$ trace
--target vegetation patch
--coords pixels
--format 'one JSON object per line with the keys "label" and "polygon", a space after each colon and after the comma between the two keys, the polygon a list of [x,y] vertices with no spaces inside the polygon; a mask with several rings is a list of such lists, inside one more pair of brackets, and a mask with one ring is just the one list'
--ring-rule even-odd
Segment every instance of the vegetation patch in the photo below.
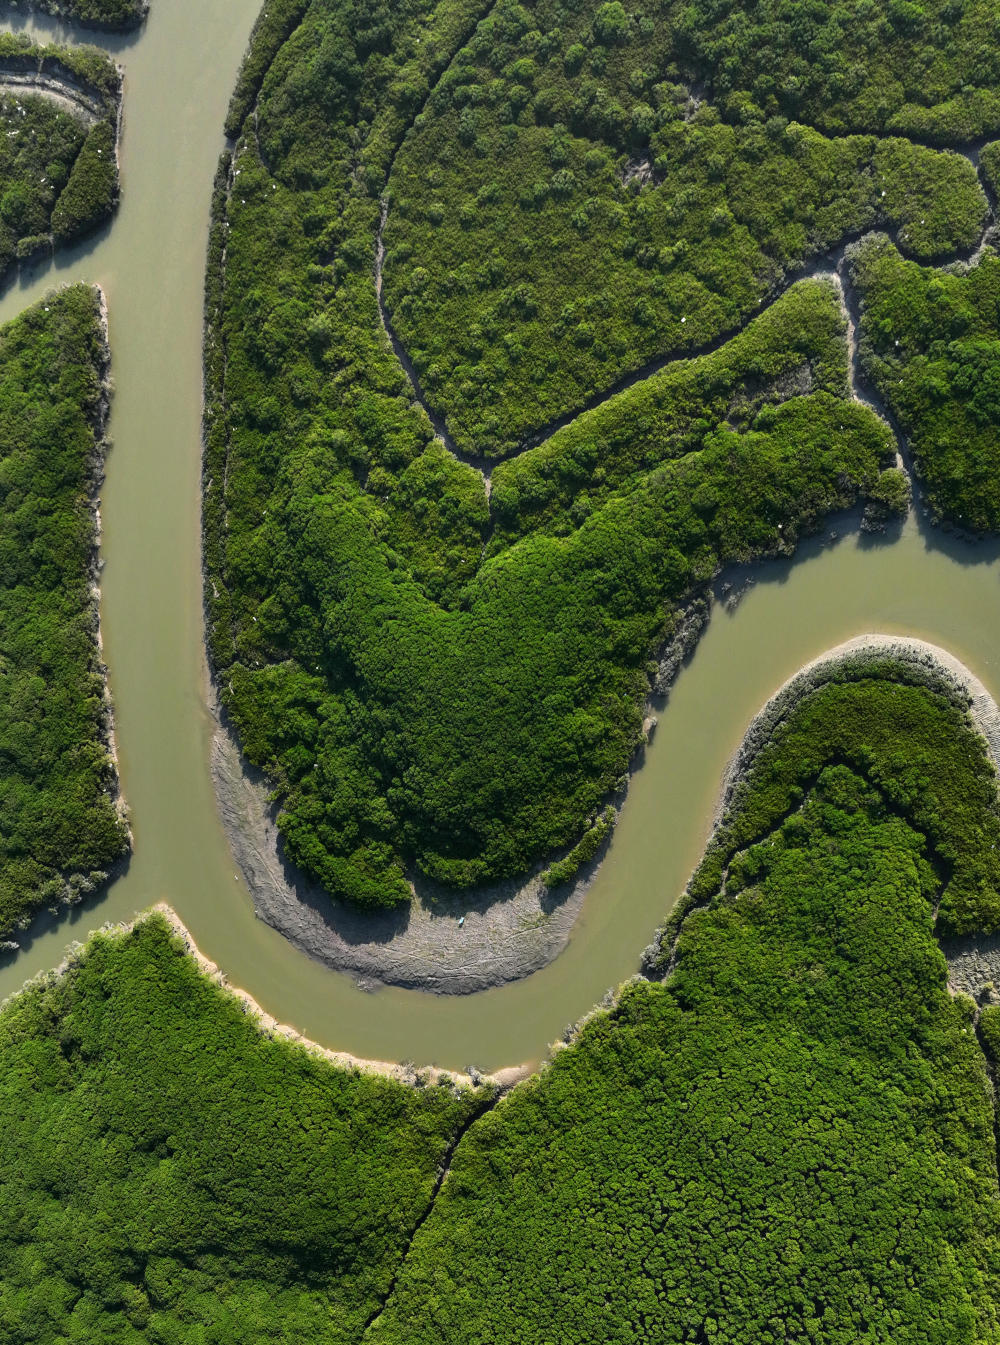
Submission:
{"label": "vegetation patch", "polygon": [[76,899],[93,889],[128,849],[128,829],[116,803],[117,779],[110,751],[109,709],[97,640],[95,497],[102,472],[107,356],[96,291],[77,285],[58,293],[0,329],[0,801],[0,936],[26,924],[38,906]]}
{"label": "vegetation patch", "polygon": [[996,776],[959,693],[920,666],[872,655],[822,667],[761,733],[725,820],[691,885],[680,931],[663,943],[666,979],[629,983],[610,1011],[596,1011],[539,1074],[496,1102],[493,1088],[456,1090],[444,1080],[415,1087],[346,1069],[261,1032],[239,1001],[202,974],[160,917],[95,939],[65,971],[33,984],[0,1012],[0,1333],[14,1342],[261,1342],[489,1342],[727,1341],[984,1345],[998,1333],[1000,1208],[992,1087],[980,1042],[996,1057],[1000,1015],[949,995],[936,932],[994,926],[998,913]]}
{"label": "vegetation patch", "polygon": [[[205,548],[211,653],[222,699],[246,755],[274,779],[286,855],[335,895],[372,906],[407,901],[411,868],[460,887],[523,872],[548,851],[575,846],[624,774],[637,742],[656,648],[675,626],[677,608],[728,562],[788,550],[827,513],[889,486],[879,472],[893,460],[889,432],[869,410],[848,398],[843,317],[837,291],[826,279],[801,284],[730,343],[629,388],[496,471],[487,492],[480,457],[438,441],[384,329],[374,272],[384,193],[443,87],[450,89],[481,11],[469,5],[358,7],[314,2],[262,17],[230,119],[241,131],[217,178],[207,291]],[[888,181],[923,155],[977,230],[983,201],[969,163],[905,145],[865,143]],[[486,428],[492,393],[484,380],[480,412]],[[819,140],[805,129],[806,158]]]}
{"label": "vegetation patch", "polygon": [[950,998],[936,927],[996,922],[996,781],[983,744],[952,696],[915,683],[912,672],[872,660],[808,695],[758,757],[696,879],[665,982],[629,984],[611,1012],[597,1012],[538,1078],[517,1090],[464,1137],[430,1216],[421,1227],[373,1338],[384,1342],[657,1341],[983,1342],[995,1338],[1000,1287],[996,1272],[1000,1215],[992,1091],[975,1031],[972,1001]]}
{"label": "vegetation patch", "polygon": [[36,47],[26,38],[0,34],[0,278],[15,262],[83,237],[112,216],[119,194],[117,144],[121,91],[121,72],[107,56],[93,48]]}
{"label": "vegetation patch", "polygon": [[430,1203],[439,1171],[460,1132],[492,1099],[492,1089],[459,1090],[442,1083],[413,1088],[389,1079],[334,1067],[304,1049],[263,1035],[238,1001],[203,976],[161,917],[152,917],[127,934],[97,936],[63,976],[46,977],[6,1004],[0,1018],[0,1196],[5,1214],[0,1234],[0,1333],[6,1341],[52,1345],[71,1339],[113,1345],[170,1345],[193,1342],[259,1345],[263,1340],[353,1344],[385,1295],[412,1231]]}
{"label": "vegetation patch", "polygon": [[931,271],[903,258],[887,239],[871,239],[859,247],[852,259],[852,274],[864,301],[860,325],[862,365],[905,432],[932,516],[980,533],[1000,529],[1000,446],[996,432],[1000,421],[1000,258],[990,249],[966,272]]}
{"label": "vegetation patch", "polygon": [[[891,227],[905,252],[927,261],[976,245],[988,206],[972,164],[959,154],[931,149],[896,136],[840,134],[841,130],[876,129],[860,110],[827,135],[761,91],[733,90],[723,99],[692,96],[700,81],[722,82],[707,49],[700,61],[687,46],[694,7],[665,6],[658,16],[640,6],[620,6],[618,36],[609,39],[594,7],[544,0],[530,7],[496,4],[435,88],[394,160],[387,188],[385,295],[393,326],[409,352],[426,396],[464,452],[503,457],[532,441],[533,433],[648,361],[697,349],[740,326],[796,270],[867,228]],[[753,28],[764,18],[758,6],[739,20]],[[860,59],[867,80],[873,77],[871,52]]]}

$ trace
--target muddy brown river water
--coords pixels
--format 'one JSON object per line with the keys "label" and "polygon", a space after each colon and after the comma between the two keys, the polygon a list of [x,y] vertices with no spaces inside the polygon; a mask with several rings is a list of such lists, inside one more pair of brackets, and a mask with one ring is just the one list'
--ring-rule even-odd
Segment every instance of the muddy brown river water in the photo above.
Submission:
{"label": "muddy brown river water", "polygon": [[[148,24],[138,36],[105,40],[126,69],[122,204],[114,223],[92,244],[69,251],[9,288],[0,299],[0,321],[9,318],[54,286],[72,281],[100,282],[108,295],[115,395],[110,426],[114,442],[102,502],[104,526],[103,633],[115,705],[122,783],[134,819],[135,851],[129,870],[99,900],[34,930],[23,951],[0,967],[0,996],[60,961],[66,945],[106,921],[123,921],[157,900],[170,902],[206,954],[273,1015],[327,1046],[363,1056],[486,1069],[542,1058],[549,1043],[636,968],[640,952],[681,891],[706,839],[722,773],[753,714],[800,665],[855,634],[874,632],[917,635],[951,651],[994,692],[1000,694],[1000,546],[968,545],[909,521],[897,539],[871,544],[841,520],[842,538],[808,542],[795,562],[759,566],[735,611],[718,604],[705,636],[676,683],[644,765],[635,776],[615,837],[566,950],[541,972],[504,988],[453,998],[387,989],[372,993],[311,961],[256,919],[218,819],[207,763],[213,724],[205,702],[199,539],[201,301],[210,194],[226,105],[259,0],[154,0]],[[56,22],[19,20],[0,12],[0,21],[50,39],[79,40],[80,34]]]}

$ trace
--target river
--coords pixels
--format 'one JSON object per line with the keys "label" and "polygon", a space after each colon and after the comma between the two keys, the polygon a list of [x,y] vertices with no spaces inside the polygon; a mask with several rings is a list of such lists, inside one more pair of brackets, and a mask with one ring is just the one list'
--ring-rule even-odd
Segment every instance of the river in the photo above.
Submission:
{"label": "river", "polygon": [[[130,867],[100,898],[56,921],[42,921],[21,953],[0,968],[0,996],[60,961],[66,946],[103,922],[126,920],[155,901],[169,901],[206,954],[275,1016],[326,1046],[361,1056],[486,1069],[542,1058],[549,1043],[636,968],[640,952],[678,896],[704,845],[722,773],[750,720],[770,694],[803,663],[853,635],[868,632],[916,635],[951,650],[996,694],[1000,691],[1000,544],[967,545],[909,519],[898,539],[873,543],[850,528],[837,542],[815,538],[794,561],[761,565],[734,611],[719,604],[695,655],[678,679],[643,767],[633,781],[616,834],[566,951],[545,969],[517,984],[456,999],[394,989],[369,993],[306,958],[255,918],[217,816],[208,766],[212,721],[206,706],[199,554],[201,300],[210,195],[226,106],[259,0],[157,0],[141,34],[102,41],[126,67],[122,207],[95,242],[64,252],[0,297],[0,320],[8,319],[56,285],[73,281],[99,282],[108,294],[115,394],[110,427],[114,442],[102,502],[104,527],[103,636],[115,707],[122,785],[132,813],[136,849]],[[79,40],[80,33],[53,21],[8,19],[13,26],[51,40]]]}

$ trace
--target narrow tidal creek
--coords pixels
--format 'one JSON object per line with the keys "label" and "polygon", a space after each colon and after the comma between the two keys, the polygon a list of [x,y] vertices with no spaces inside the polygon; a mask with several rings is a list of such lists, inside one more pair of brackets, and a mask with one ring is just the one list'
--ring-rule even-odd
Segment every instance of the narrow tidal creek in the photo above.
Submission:
{"label": "narrow tidal creek", "polygon": [[[274,1015],[324,1045],[362,1056],[485,1069],[541,1059],[549,1043],[637,967],[640,952],[681,891],[706,839],[722,772],[755,711],[800,665],[854,635],[867,632],[916,635],[949,649],[994,692],[1000,694],[1000,544],[967,545],[909,520],[897,539],[871,543],[850,530],[836,543],[808,542],[795,562],[763,565],[733,612],[720,603],[694,656],[677,682],[567,950],[545,969],[519,984],[454,999],[395,989],[369,993],[304,957],[255,918],[217,817],[208,765],[212,722],[205,703],[199,524],[202,290],[210,195],[225,109],[260,0],[154,0],[147,25],[136,37],[94,37],[126,66],[121,208],[97,241],[64,253],[13,284],[0,298],[1,322],[60,284],[77,281],[102,284],[108,296],[115,395],[111,420],[113,443],[103,495],[103,636],[114,701],[123,790],[131,809],[136,846],[130,869],[101,898],[57,921],[42,921],[20,954],[0,965],[0,996],[61,961],[66,945],[106,921],[125,920],[156,901],[170,902],[205,954]],[[56,21],[26,20],[0,9],[0,22],[50,40],[80,41],[83,34]]]}

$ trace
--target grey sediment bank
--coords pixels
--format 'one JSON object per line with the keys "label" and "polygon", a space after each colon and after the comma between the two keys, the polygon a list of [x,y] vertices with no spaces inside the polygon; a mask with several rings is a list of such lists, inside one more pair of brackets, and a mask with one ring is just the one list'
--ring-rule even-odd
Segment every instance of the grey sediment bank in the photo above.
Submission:
{"label": "grey sediment bank", "polygon": [[[543,968],[563,951],[604,858],[613,828],[575,878],[550,891],[541,876],[560,855],[543,857],[528,874],[474,889],[452,890],[415,874],[412,881],[413,899],[408,907],[380,912],[365,911],[337,900],[308,880],[283,857],[269,783],[263,773],[246,764],[233,731],[220,715],[215,686],[209,685],[208,699],[215,722],[210,765],[221,819],[258,917],[311,957],[333,969],[354,975],[362,989],[390,985],[442,994],[470,994],[519,980]],[[710,597],[699,593],[677,615],[675,626],[662,648],[644,724],[644,740],[611,801],[616,809],[622,806],[631,777],[656,726],[656,713],[709,618]]]}
{"label": "grey sediment bank", "polygon": [[[862,675],[866,665],[890,659],[906,670],[910,680],[921,682],[948,695],[965,707],[975,729],[982,737],[995,770],[1000,778],[1000,708],[986,687],[964,664],[943,648],[917,638],[865,634],[833,648],[807,664],[783,684],[755,716],[725,772],[713,820],[713,836],[739,801],[739,793],[757,754],[800,703],[846,665],[854,665]],[[978,997],[989,984],[1000,984],[1000,935],[979,935],[939,940],[948,965],[950,988]],[[685,892],[671,920],[642,954],[646,965],[662,966],[663,955],[672,947],[687,911],[693,907]]]}
{"label": "grey sediment bank", "polygon": [[264,775],[245,764],[233,735],[218,720],[212,747],[212,774],[222,820],[258,917],[312,957],[335,970],[352,973],[363,988],[388,984],[446,994],[471,993],[523,978],[549,963],[565,946],[597,867],[590,864],[571,887],[551,894],[540,877],[548,861],[529,876],[470,891],[456,892],[417,878],[409,906],[382,911],[365,911],[338,900],[307,880],[282,857],[275,809]]}

